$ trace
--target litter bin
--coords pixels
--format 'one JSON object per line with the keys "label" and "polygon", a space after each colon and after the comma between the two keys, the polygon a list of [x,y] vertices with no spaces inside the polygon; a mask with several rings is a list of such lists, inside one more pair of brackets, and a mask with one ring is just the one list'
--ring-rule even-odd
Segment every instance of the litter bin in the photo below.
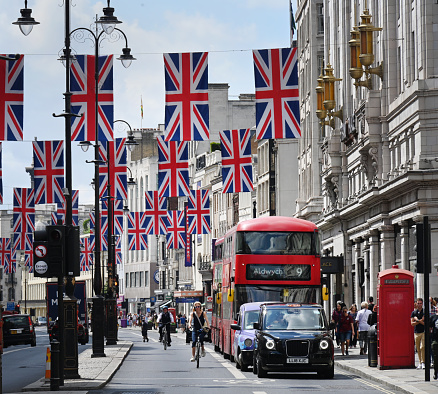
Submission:
{"label": "litter bin", "polygon": [[122,319],[120,320],[121,324],[121,328],[126,328],[127,326],[127,319]]}
{"label": "litter bin", "polygon": [[371,367],[377,367],[378,360],[377,349],[377,334],[376,325],[374,325],[369,328],[367,336],[368,342],[368,365]]}

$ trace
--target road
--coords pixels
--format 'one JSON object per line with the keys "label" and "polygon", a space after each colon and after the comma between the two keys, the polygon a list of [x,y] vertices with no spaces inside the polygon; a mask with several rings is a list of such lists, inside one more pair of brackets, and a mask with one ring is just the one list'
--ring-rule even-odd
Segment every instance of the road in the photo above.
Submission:
{"label": "road", "polygon": [[133,341],[134,345],[121,367],[104,389],[91,392],[95,394],[130,393],[148,393],[209,394],[229,392],[243,394],[283,393],[291,391],[298,393],[302,392],[311,393],[333,392],[376,393],[397,393],[377,384],[347,373],[339,369],[335,369],[335,378],[330,380],[317,379],[316,374],[269,374],[267,379],[259,379],[251,372],[242,372],[236,369],[235,364],[225,359],[219,354],[215,352],[210,344],[206,346],[207,353],[206,357],[201,359],[200,369],[196,369],[196,364],[189,361],[190,357],[190,347],[185,342],[181,335],[172,335],[173,341],[172,346],[165,351],[158,341],[158,335],[156,331],[149,332],[150,341],[143,344],[140,329],[121,329],[119,333],[119,339]]}
{"label": "road", "polygon": [[[46,360],[46,352],[49,345],[49,338],[46,327],[36,326],[37,344],[36,348],[29,345],[22,345],[10,346],[4,350],[2,361],[2,392],[7,393],[20,392],[22,388],[40,379],[45,376]],[[87,348],[92,343],[90,338],[89,345],[79,345],[78,350],[80,352]]]}

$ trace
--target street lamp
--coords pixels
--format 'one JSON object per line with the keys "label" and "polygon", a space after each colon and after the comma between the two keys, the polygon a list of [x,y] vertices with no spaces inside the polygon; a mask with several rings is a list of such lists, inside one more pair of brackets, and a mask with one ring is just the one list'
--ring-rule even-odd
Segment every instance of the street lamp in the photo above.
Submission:
{"label": "street lamp", "polygon": [[39,24],[39,22],[36,22],[34,18],[31,17],[31,15],[32,9],[27,8],[27,0],[25,0],[25,8],[24,8],[20,10],[21,14],[21,18],[20,16],[15,23],[14,21],[13,24],[18,25],[20,29],[20,30],[25,36],[29,35],[33,28],[33,26]]}
{"label": "street lamp", "polygon": [[[128,126],[129,128],[128,136],[126,141],[125,144],[127,146],[128,150],[132,152],[135,147],[139,145],[138,141],[135,140],[133,133],[133,131],[129,123],[124,120],[122,120],[118,119],[120,120],[115,120],[114,123],[118,122],[122,122]],[[132,174],[131,172],[131,176],[132,178]]]}
{"label": "street lamp", "polygon": [[[99,205],[100,201],[99,194],[99,189],[96,183],[95,188],[95,274],[93,284],[94,290],[92,320],[93,334],[93,352],[92,357],[104,357],[104,298],[102,294],[101,254],[101,237],[100,212]],[[94,32],[90,29],[81,27],[73,30],[69,33],[69,37],[76,33],[85,31],[89,33],[89,39],[94,41],[95,57],[95,117],[95,126],[94,157],[95,173],[94,178],[96,182],[99,178],[99,165],[100,161],[99,152],[98,100],[99,84],[99,47],[101,42],[101,38],[107,33],[108,29]],[[126,35],[122,30],[112,27],[111,34],[115,30],[124,37],[126,45],[121,56],[125,62],[135,60],[135,58],[131,55]],[[88,140],[80,144],[83,151],[87,151],[91,144]],[[104,9],[104,13],[111,13],[115,10]],[[100,21],[96,21],[96,24],[103,23]],[[114,23],[122,23],[118,21]],[[130,63],[124,66],[129,66]]]}

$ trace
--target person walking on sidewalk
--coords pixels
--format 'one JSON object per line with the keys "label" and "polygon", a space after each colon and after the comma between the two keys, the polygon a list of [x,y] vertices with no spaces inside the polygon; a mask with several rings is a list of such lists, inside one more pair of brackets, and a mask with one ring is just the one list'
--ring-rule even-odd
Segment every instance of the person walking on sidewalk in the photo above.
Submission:
{"label": "person walking on sidewalk", "polygon": [[354,333],[352,336],[351,343],[351,348],[355,348],[357,344],[358,338],[358,331],[356,319],[358,313],[357,306],[356,304],[352,304],[350,308],[349,313],[353,319]]}
{"label": "person walking on sidewalk", "polygon": [[342,301],[338,300],[340,301],[337,301],[336,308],[333,310],[332,315],[332,320],[336,325],[335,331],[336,335],[336,342],[339,349],[340,343],[340,338],[339,325],[340,319],[342,316]]}
{"label": "person walking on sidewalk", "polygon": [[344,356],[344,347],[345,349],[345,354],[348,355],[348,350],[351,338],[355,334],[354,327],[354,321],[352,317],[348,312],[346,305],[342,310],[343,314],[341,318],[340,317],[339,329],[341,345],[341,351]]}
{"label": "person walking on sidewalk", "polygon": [[370,327],[368,323],[368,317],[373,313],[368,309],[368,305],[365,301],[361,303],[361,310],[357,313],[356,320],[359,333],[359,337],[360,355],[363,355],[367,353],[367,337],[368,331]]}
{"label": "person walking on sidewalk", "polygon": [[417,298],[417,308],[411,314],[411,324],[414,328],[414,335],[415,343],[419,360],[419,364],[416,369],[425,369],[425,363],[424,365],[425,357],[425,348],[424,325],[424,321],[423,298]]}
{"label": "person walking on sidewalk", "polygon": [[431,316],[430,320],[431,336],[431,345],[432,349],[433,359],[434,370],[433,379],[437,380],[438,376],[438,322],[438,315],[436,314]]}

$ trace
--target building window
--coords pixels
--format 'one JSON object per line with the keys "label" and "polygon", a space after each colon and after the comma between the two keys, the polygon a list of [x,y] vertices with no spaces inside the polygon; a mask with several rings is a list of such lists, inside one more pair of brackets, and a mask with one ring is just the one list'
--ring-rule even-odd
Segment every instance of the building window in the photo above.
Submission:
{"label": "building window", "polygon": [[141,272],[140,271],[139,282],[139,287],[143,287],[143,274],[145,273]]}
{"label": "building window", "polygon": [[135,287],[139,287],[141,286],[140,279],[140,272],[135,272]]}
{"label": "building window", "polygon": [[149,286],[149,272],[147,271],[145,271],[144,276],[144,286],[147,287]]}
{"label": "building window", "polygon": [[130,274],[130,287],[135,287],[135,274],[136,273],[132,272]]}
{"label": "building window", "polygon": [[125,286],[128,287],[129,287],[129,282],[130,284],[129,279],[129,273],[126,273],[125,278],[126,278],[125,281]]}
{"label": "building window", "polygon": [[317,34],[323,34],[324,32],[324,17],[323,4],[321,3],[322,4],[317,4]]}

